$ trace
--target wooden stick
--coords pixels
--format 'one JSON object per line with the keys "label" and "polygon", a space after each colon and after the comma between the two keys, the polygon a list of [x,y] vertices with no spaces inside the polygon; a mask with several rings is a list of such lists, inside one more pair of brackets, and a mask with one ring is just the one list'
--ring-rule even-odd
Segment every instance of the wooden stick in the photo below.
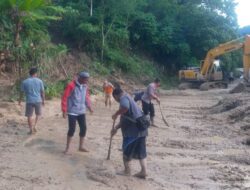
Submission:
{"label": "wooden stick", "polygon": [[164,116],[161,108],[160,104],[158,104],[159,106],[162,118],[163,121],[166,125],[167,126],[169,127],[169,125]]}
{"label": "wooden stick", "polygon": [[[113,136],[111,134],[110,139],[110,140],[108,152],[107,160],[110,160],[111,150],[112,140]],[[115,120],[113,122],[112,129],[113,131],[115,124]]]}

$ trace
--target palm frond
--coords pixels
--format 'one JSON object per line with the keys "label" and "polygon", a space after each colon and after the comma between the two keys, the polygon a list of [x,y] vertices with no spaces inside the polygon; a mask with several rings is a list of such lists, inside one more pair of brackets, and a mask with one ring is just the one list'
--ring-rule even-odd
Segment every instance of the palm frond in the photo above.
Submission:
{"label": "palm frond", "polygon": [[61,18],[62,17],[54,16],[47,15],[42,11],[31,11],[33,12],[28,12],[28,14],[32,20],[60,20]]}
{"label": "palm frond", "polygon": [[23,11],[28,11],[29,9],[29,11],[42,8],[46,5],[46,1],[44,0],[21,0],[22,3],[19,5],[19,9]]}
{"label": "palm frond", "polygon": [[49,3],[45,0],[32,0],[31,5],[32,8],[35,9],[47,6],[48,4]]}
{"label": "palm frond", "polygon": [[66,12],[66,9],[60,6],[45,6],[44,8],[49,11],[52,11],[57,14],[61,14]]}

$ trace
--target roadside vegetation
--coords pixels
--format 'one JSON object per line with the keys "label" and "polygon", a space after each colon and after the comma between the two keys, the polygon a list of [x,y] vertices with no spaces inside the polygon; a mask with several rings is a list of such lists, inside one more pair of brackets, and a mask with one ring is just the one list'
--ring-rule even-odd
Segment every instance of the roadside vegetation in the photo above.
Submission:
{"label": "roadside vegetation", "polygon": [[[26,76],[27,71],[32,65],[40,68],[40,75],[47,83],[47,96],[58,96],[63,86],[62,83],[73,77],[75,71],[70,72],[64,68],[64,64],[69,64],[74,67],[73,62],[68,61],[67,56],[74,56],[81,68],[89,70],[93,76],[109,76],[116,72],[131,76],[143,81],[152,79],[157,76],[163,79],[163,86],[169,88],[177,83],[177,74],[179,69],[190,66],[198,66],[200,62],[205,56],[208,50],[220,44],[239,37],[239,31],[235,11],[236,4],[230,0],[213,0],[209,1],[197,0],[172,0],[168,1],[162,0],[71,0],[59,0],[55,1],[45,0],[1,0],[0,5],[0,41],[1,63],[5,65],[4,72],[15,73],[19,80]],[[240,67],[242,63],[240,50],[221,57],[225,70],[232,70],[236,67]],[[88,56],[89,60],[76,58],[83,52]]]}

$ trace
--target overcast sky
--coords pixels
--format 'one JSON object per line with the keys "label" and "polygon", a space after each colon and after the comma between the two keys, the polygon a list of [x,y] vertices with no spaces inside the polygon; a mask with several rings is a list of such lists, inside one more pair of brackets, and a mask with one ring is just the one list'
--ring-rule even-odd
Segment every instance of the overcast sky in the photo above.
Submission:
{"label": "overcast sky", "polygon": [[236,7],[236,11],[238,18],[238,23],[240,27],[244,27],[245,26],[250,25],[250,0],[235,0],[235,2],[238,2],[238,6]]}

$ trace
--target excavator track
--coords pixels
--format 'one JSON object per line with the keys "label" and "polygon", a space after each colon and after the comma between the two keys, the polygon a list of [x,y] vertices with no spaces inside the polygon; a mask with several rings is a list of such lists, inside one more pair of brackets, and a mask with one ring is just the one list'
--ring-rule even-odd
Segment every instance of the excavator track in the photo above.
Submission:
{"label": "excavator track", "polygon": [[228,83],[223,81],[214,81],[212,82],[204,82],[204,83],[200,85],[200,90],[205,91],[206,91],[210,89],[219,88],[226,89],[228,87]]}
{"label": "excavator track", "polygon": [[194,89],[199,89],[200,85],[200,83],[185,82],[183,82],[179,84],[178,88],[179,90]]}

